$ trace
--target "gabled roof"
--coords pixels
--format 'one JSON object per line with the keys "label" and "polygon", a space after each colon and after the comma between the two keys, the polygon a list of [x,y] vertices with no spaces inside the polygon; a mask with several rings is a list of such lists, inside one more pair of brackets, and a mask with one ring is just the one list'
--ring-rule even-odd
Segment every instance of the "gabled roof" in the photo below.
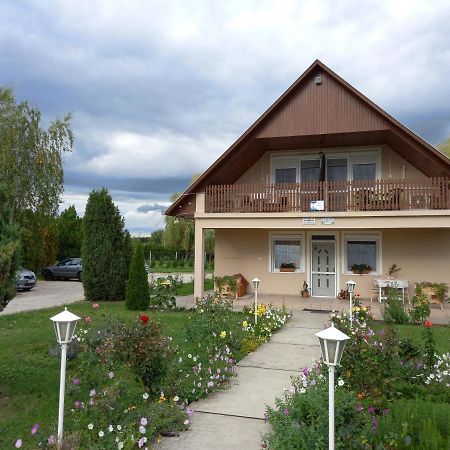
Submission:
{"label": "gabled roof", "polygon": [[[450,160],[440,152],[387,113],[335,73],[320,61],[316,60],[256,121],[246,132],[195,181],[187,189],[177,201],[167,209],[166,214],[175,215],[184,207],[188,198],[210,184],[232,184],[268,150],[280,148],[289,149],[371,144],[388,144],[428,176],[450,176]],[[315,79],[316,75],[322,77],[318,85]]]}

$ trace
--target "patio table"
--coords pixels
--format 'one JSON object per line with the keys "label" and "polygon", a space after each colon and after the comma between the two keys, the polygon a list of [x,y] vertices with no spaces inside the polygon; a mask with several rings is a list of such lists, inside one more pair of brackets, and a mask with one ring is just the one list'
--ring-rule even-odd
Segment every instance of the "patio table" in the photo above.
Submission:
{"label": "patio table", "polygon": [[[386,299],[387,297],[382,295],[382,290],[388,288],[392,288],[397,289],[402,291],[402,300],[404,304],[405,298],[405,290],[407,290],[409,286],[408,280],[398,279],[375,279],[374,281],[378,288],[379,294],[378,299],[380,303],[382,299]],[[408,299],[409,302],[409,296]]]}

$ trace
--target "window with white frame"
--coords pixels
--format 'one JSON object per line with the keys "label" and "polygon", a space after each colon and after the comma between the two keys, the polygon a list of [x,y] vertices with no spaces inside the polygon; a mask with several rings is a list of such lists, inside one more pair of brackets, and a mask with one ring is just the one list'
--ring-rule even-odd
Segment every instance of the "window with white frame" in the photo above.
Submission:
{"label": "window with white frame", "polygon": [[350,272],[353,265],[357,265],[366,264],[372,268],[372,272],[378,273],[379,269],[379,235],[344,235],[344,242],[345,268],[347,272]]}
{"label": "window with white frame", "polygon": [[304,271],[304,265],[303,256],[304,244],[303,246],[304,238],[300,235],[273,235],[271,238],[271,271],[278,272],[282,263],[291,263],[295,264],[295,271]]}

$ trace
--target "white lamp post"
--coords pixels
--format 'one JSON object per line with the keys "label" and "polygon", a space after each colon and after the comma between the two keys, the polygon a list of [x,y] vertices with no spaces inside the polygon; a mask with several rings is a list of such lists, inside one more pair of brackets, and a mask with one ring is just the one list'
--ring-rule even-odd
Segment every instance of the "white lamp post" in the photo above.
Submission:
{"label": "white lamp post", "polygon": [[340,364],[341,359],[346,341],[349,337],[336,328],[332,325],[332,326],[315,334],[319,339],[324,363],[328,366],[329,372],[329,450],[334,450],[334,389],[335,367]]}
{"label": "white lamp post", "polygon": [[81,318],[70,312],[69,312],[66,307],[64,311],[50,318],[54,323],[56,338],[57,342],[61,345],[61,360],[60,383],[59,408],[58,421],[58,447],[60,447],[62,443],[63,432],[64,410],[65,381],[67,346],[72,340],[77,321],[81,319]]}
{"label": "white lamp post", "polygon": [[254,307],[255,309],[254,313],[255,317],[255,326],[257,323],[257,317],[258,299],[258,290],[260,282],[260,280],[259,279],[255,277],[252,281],[255,292],[255,303]]}
{"label": "white lamp post", "polygon": [[350,326],[352,326],[353,316],[352,310],[353,308],[352,301],[353,295],[355,288],[356,283],[354,281],[350,280],[346,282],[347,290],[349,293],[350,313]]}

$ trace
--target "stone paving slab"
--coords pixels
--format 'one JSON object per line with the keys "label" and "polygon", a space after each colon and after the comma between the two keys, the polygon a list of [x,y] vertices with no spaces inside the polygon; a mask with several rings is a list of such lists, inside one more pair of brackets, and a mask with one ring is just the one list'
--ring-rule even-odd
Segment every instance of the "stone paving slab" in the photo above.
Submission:
{"label": "stone paving slab", "polygon": [[291,376],[298,375],[298,371],[293,371],[266,369],[255,367],[244,367],[238,366],[237,371],[238,377],[235,384],[229,389],[223,392],[216,392],[210,395],[205,399],[195,403],[190,407],[195,411],[217,413],[241,416],[259,419],[263,418],[267,404],[274,406],[275,397],[280,396],[285,388],[290,386]]}
{"label": "stone paving slab", "polygon": [[246,418],[198,413],[194,413],[192,427],[188,432],[182,433],[177,437],[163,439],[159,445],[155,444],[154,448],[161,450],[169,450],[173,449],[180,450],[256,450],[260,449],[261,437],[265,434],[270,431],[271,427],[262,420],[250,419]]}
{"label": "stone paving slab", "polygon": [[304,346],[292,344],[270,342],[264,345],[260,351],[249,354],[246,358],[239,363],[239,367],[259,367],[265,369],[285,370],[292,371],[297,373],[307,366],[308,368],[317,359],[320,354],[319,346]]}

